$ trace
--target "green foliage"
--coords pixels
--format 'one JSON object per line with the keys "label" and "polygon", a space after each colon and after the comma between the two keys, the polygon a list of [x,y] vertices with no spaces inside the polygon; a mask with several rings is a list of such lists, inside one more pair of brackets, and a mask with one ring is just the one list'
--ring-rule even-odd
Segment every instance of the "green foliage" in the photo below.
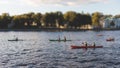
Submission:
{"label": "green foliage", "polygon": [[11,22],[11,18],[9,14],[10,13],[3,13],[0,17],[0,28],[3,29],[7,28],[9,23]]}
{"label": "green foliage", "polygon": [[41,22],[42,14],[40,13],[36,13],[38,14],[34,14],[32,18],[33,18],[34,22],[36,23],[38,28],[41,26]]}
{"label": "green foliage", "polygon": [[77,13],[72,11],[68,11],[70,12],[66,12],[64,15],[64,18],[67,23],[68,21],[68,25],[72,27],[74,26],[76,29],[76,27],[80,27],[82,25],[91,24],[91,16],[83,14]]}
{"label": "green foliage", "polygon": [[96,12],[92,14],[92,25],[97,26],[99,26],[100,22],[99,22],[101,17],[103,16],[102,13],[98,12]]}
{"label": "green foliage", "polygon": [[69,27],[76,27],[74,28],[79,27],[83,25],[90,24],[91,24],[91,19],[92,21],[90,14],[83,14],[82,12],[82,14],[74,12],[75,11],[69,11],[63,14],[62,12],[58,11],[57,12],[53,12],[47,13],[44,14],[31,12],[19,15],[10,16],[8,13],[4,13],[1,15],[0,16],[0,29],[7,29],[9,25],[13,25],[12,26],[8,28],[19,29],[29,29],[38,28],[36,29],[44,27],[51,27],[49,28],[53,27],[58,28],[61,26],[65,26],[67,25]]}
{"label": "green foliage", "polygon": [[57,24],[62,25],[64,20],[62,12],[58,12],[60,11],[56,12],[46,13],[47,14],[43,15],[42,20],[46,27],[56,27],[56,23],[59,23]]}
{"label": "green foliage", "polygon": [[64,24],[63,21],[64,23],[64,18],[62,12],[58,11],[56,12],[55,13],[56,22],[57,24],[58,22],[59,26]]}
{"label": "green foliage", "polygon": [[74,22],[75,19],[77,14],[75,13],[77,12],[70,11],[68,13],[67,11],[64,15],[64,17],[65,21],[72,22]]}

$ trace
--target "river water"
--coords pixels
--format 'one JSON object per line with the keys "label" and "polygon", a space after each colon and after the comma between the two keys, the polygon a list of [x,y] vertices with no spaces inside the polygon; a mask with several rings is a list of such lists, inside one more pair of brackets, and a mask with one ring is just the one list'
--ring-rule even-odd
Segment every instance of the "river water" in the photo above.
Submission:
{"label": "river water", "polygon": [[[65,32],[66,31],[60,32],[46,32],[42,31],[38,32],[18,32],[11,31],[7,32],[0,32],[0,68],[119,68],[120,66],[120,31],[81,31],[73,32],[75,31]],[[97,45],[102,45],[103,47],[104,48],[88,49],[71,49],[70,45],[82,45],[80,44],[84,41],[87,41],[89,45],[90,43],[91,45],[94,41],[96,44]],[[48,40],[51,39],[56,39],[60,36],[61,38],[65,38],[63,37],[66,36],[66,38],[71,40],[73,41],[63,42],[53,42]],[[110,37],[114,37],[116,41],[108,42],[105,40],[108,38]],[[9,41],[7,40],[14,39],[15,37],[19,37],[17,38],[24,40],[22,41]],[[102,34],[102,36],[98,36],[98,34]]]}

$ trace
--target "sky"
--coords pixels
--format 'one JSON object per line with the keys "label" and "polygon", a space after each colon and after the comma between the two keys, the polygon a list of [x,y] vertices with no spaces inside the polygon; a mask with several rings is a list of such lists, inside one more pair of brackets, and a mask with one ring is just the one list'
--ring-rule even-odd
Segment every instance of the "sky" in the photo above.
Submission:
{"label": "sky", "polygon": [[11,15],[17,15],[25,13],[33,12],[37,13],[39,12],[45,14],[43,13],[49,12],[53,12],[60,11],[64,13],[68,11],[73,11],[81,13],[82,12],[87,13],[91,13],[89,14],[96,12],[100,12],[104,14],[108,14],[115,15],[120,14],[120,0],[0,0],[0,16],[3,13],[9,13]]}

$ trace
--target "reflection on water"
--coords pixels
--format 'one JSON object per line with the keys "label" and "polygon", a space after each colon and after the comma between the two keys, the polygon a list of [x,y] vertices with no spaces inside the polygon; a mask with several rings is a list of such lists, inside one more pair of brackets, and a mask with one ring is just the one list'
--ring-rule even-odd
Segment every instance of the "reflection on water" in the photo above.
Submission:
{"label": "reflection on water", "polygon": [[[92,31],[87,31],[83,32],[0,32],[0,68],[119,68],[120,66],[120,39],[119,34],[120,36],[120,31],[102,31],[98,32]],[[72,44],[77,45],[81,45],[81,41],[82,43],[83,41],[87,41],[90,45],[91,44],[95,41],[97,45],[103,45],[103,48],[95,49],[71,49],[70,47]],[[59,37],[64,38],[65,35],[67,39],[70,39],[74,41],[62,42],[50,42],[49,39],[55,39]],[[25,41],[8,41],[8,39],[13,39],[15,34],[19,39],[23,39]],[[107,43],[106,38],[110,37],[110,36],[115,38],[115,41],[113,42],[108,42]],[[98,36],[98,34],[102,34],[102,36]]]}

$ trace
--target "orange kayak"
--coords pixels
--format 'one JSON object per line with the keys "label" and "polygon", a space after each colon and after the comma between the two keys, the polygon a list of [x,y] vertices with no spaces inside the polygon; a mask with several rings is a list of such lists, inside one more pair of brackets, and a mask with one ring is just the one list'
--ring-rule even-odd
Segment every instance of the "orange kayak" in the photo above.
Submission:
{"label": "orange kayak", "polygon": [[103,48],[103,46],[81,46],[71,45],[71,48],[74,49],[86,48]]}

